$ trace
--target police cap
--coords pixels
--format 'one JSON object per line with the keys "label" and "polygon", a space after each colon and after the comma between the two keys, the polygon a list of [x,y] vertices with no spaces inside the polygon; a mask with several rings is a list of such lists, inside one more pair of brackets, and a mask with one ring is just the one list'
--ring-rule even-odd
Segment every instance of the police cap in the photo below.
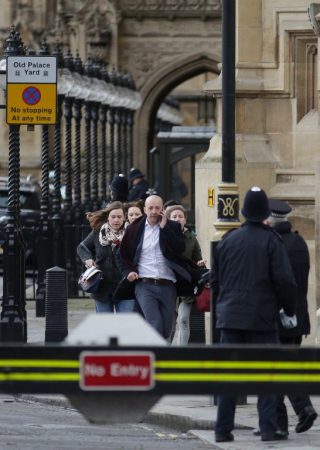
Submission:
{"label": "police cap", "polygon": [[269,206],[271,213],[270,213],[272,217],[281,218],[285,218],[292,210],[291,206],[286,202],[276,199],[271,199],[273,198],[269,199]]}

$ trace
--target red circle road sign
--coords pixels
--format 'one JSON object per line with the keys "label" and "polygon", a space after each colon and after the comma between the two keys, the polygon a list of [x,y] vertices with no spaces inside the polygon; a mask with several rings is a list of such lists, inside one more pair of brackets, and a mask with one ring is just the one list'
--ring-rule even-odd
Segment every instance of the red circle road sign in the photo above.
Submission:
{"label": "red circle road sign", "polygon": [[23,90],[22,95],[23,100],[26,104],[31,105],[35,105],[40,101],[41,97],[41,93],[39,89],[37,87],[33,86],[29,86]]}

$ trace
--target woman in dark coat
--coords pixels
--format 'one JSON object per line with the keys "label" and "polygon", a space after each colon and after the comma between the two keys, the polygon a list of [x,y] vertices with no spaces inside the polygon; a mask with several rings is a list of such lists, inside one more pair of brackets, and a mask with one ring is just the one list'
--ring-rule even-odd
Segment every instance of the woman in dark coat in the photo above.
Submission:
{"label": "woman in dark coat", "polygon": [[97,266],[103,273],[103,279],[100,284],[97,293],[91,294],[96,303],[96,312],[130,312],[134,311],[135,299],[113,301],[113,294],[122,276],[117,268],[116,259],[119,248],[124,232],[125,213],[123,204],[117,201],[112,203],[106,208],[87,215],[92,231],[79,245],[77,249],[78,254],[86,267]]}

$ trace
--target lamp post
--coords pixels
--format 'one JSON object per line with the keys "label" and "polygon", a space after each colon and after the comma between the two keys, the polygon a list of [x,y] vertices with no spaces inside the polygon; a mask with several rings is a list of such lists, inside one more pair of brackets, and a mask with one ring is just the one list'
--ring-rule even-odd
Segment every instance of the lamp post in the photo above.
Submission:
{"label": "lamp post", "polygon": [[[235,29],[236,25],[235,20],[235,0],[223,0],[222,5],[222,182],[218,185],[217,206],[217,219],[214,225],[216,231],[213,242],[211,242],[211,260],[217,244],[224,234],[232,228],[240,226],[239,217],[239,202],[238,187],[235,183]],[[211,295],[211,340],[214,344],[218,339],[216,327],[215,306],[213,302],[213,296]],[[239,401],[243,402],[243,398]]]}
{"label": "lamp post", "polygon": [[222,183],[218,185],[218,203],[217,220],[214,224],[216,231],[215,240],[220,240],[223,234],[230,229],[240,225],[239,220],[239,202],[238,187],[235,183],[235,29],[236,25],[235,20],[235,0],[223,0],[222,5]]}
{"label": "lamp post", "polygon": [[[49,221],[49,125],[42,125],[42,137],[41,160],[41,195],[40,216],[39,239],[37,244],[38,250],[37,254],[38,268],[37,282],[36,301],[36,317],[45,317],[45,294],[46,290],[45,279],[46,270],[51,266],[52,244],[52,233],[51,224]],[[43,41],[39,53],[41,55],[49,55],[50,53],[45,39]]]}
{"label": "lamp post", "polygon": [[[27,342],[27,327],[25,303],[24,245],[21,232],[20,215],[20,131],[19,125],[9,125],[9,147],[8,170],[8,186],[7,223],[5,229],[3,276],[3,293],[2,308],[0,322],[0,337],[2,342]],[[22,50],[23,46],[20,36],[12,26],[8,39],[6,40],[4,53],[5,57],[23,54]],[[5,84],[3,83],[0,88],[5,89]],[[5,63],[1,62],[3,68]]]}

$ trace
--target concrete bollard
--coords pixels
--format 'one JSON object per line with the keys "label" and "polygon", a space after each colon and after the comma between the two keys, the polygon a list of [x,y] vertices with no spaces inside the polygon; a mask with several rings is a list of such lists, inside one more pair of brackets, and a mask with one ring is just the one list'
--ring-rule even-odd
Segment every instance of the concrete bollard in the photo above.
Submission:
{"label": "concrete bollard", "polygon": [[46,318],[45,327],[45,342],[61,342],[68,334],[68,322],[67,299],[67,271],[59,267],[54,267],[46,270],[46,289],[45,308],[46,312],[45,316]]}

